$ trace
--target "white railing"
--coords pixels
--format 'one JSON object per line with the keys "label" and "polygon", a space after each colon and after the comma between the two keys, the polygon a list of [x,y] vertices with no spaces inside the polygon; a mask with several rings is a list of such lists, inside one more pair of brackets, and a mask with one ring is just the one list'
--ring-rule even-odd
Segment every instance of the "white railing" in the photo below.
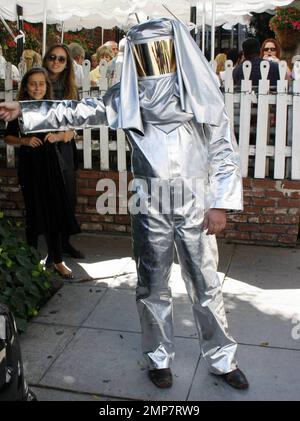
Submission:
{"label": "white railing", "polygon": [[[224,90],[225,101],[230,118],[233,123],[241,155],[242,173],[244,177],[251,176],[258,178],[270,177],[277,179],[290,178],[294,180],[300,179],[300,61],[296,62],[293,69],[294,79],[291,83],[286,80],[286,72],[287,66],[285,62],[279,62],[280,79],[277,83],[277,91],[271,91],[267,78],[269,66],[269,62],[265,61],[261,64],[262,79],[260,80],[258,89],[253,88],[250,78],[251,68],[251,62],[243,62],[244,79],[239,89],[234,87],[232,76],[232,62],[228,61],[226,67]],[[96,168],[102,170],[116,169],[120,171],[126,170],[126,155],[130,153],[124,132],[119,129],[116,134],[104,126],[97,129],[85,129],[77,145],[79,149],[83,151],[83,167],[87,169]],[[84,61],[84,81],[80,97],[97,96],[102,96],[108,88],[109,83],[114,83],[118,80],[120,68],[116,69],[114,82],[109,81],[106,77],[106,65],[101,66],[101,78],[97,87],[91,87],[89,78],[90,62]],[[12,100],[13,94],[13,88],[8,66],[4,92],[0,92],[0,99]],[[10,168],[15,166],[14,148],[7,145],[7,164]]]}

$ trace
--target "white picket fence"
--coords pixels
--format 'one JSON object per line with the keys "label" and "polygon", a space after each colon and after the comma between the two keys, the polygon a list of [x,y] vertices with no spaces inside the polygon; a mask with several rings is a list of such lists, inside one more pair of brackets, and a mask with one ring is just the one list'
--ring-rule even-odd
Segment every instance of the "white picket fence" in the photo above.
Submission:
{"label": "white picket fence", "polygon": [[287,67],[285,60],[279,63],[280,78],[277,82],[276,92],[270,92],[270,83],[267,79],[270,63],[266,61],[261,62],[261,72],[262,78],[259,82],[258,90],[252,89],[252,83],[250,79],[251,63],[247,61],[243,64],[244,79],[241,83],[240,92],[235,92],[232,76],[232,62],[226,62],[225,88],[225,103],[231,120],[237,128],[237,135],[241,159],[242,173],[243,177],[247,177],[252,164],[254,171],[253,178],[264,178],[270,174],[270,164],[273,160],[272,169],[272,178],[277,179],[290,178],[294,180],[300,179],[300,74],[300,61],[296,62],[293,69],[294,81],[289,83],[286,79]]}
{"label": "white picket fence", "polygon": [[[229,115],[235,130],[241,157],[242,173],[244,177],[251,176],[255,178],[261,178],[270,177],[276,179],[289,178],[293,180],[300,180],[300,61],[295,62],[293,71],[295,79],[291,82],[286,80],[286,62],[281,61],[279,65],[280,73],[280,79],[277,83],[277,91],[271,91],[267,77],[270,62],[264,61],[260,64],[262,77],[258,89],[254,89],[250,80],[251,62],[243,62],[244,79],[238,91],[234,86],[232,76],[232,61],[227,61],[226,66],[224,89],[225,101]],[[105,126],[95,129],[85,129],[77,145],[79,150],[83,151],[83,169],[89,169],[94,168],[102,170],[116,169],[121,172],[127,170],[127,158],[130,152],[126,137],[122,130],[118,130],[115,135]],[[106,77],[106,65],[101,66],[101,76],[98,87],[91,88],[89,78],[90,62],[84,61],[84,80],[81,93],[81,97],[95,96],[100,97],[107,91],[108,85],[117,82],[121,68],[117,67],[113,81],[109,81]],[[0,92],[0,99],[11,100],[14,94],[8,66],[4,92]],[[14,147],[7,146],[7,163],[8,167],[14,167],[15,163]]]}

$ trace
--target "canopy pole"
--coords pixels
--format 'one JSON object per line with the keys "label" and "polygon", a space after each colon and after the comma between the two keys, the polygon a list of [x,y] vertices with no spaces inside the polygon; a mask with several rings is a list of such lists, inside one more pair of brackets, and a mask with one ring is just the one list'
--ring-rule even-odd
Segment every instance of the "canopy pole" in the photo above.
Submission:
{"label": "canopy pole", "polygon": [[214,60],[215,52],[215,32],[216,14],[216,0],[212,0],[212,15],[211,34],[211,60]]}
{"label": "canopy pole", "polygon": [[42,51],[42,55],[44,58],[46,51],[46,46],[47,28],[47,0],[44,0],[44,4],[43,19],[43,40]]}
{"label": "canopy pole", "polygon": [[6,29],[9,33],[15,42],[16,37],[13,32],[10,28],[8,24],[7,24],[5,20],[0,13],[0,19]]}
{"label": "canopy pole", "polygon": [[206,0],[203,0],[202,5],[202,51],[204,55],[205,53],[205,44],[206,26]]}
{"label": "canopy pole", "polygon": [[234,47],[234,27],[232,24],[231,29],[231,33],[230,44],[230,48],[233,49]]}
{"label": "canopy pole", "polygon": [[62,21],[61,26],[61,44],[63,44],[64,40],[64,21]]}
{"label": "canopy pole", "polygon": [[162,4],[162,5],[165,9],[166,10],[178,21],[181,21],[179,22],[183,23],[182,20],[177,17],[165,4]]}
{"label": "canopy pole", "polygon": [[[21,6],[17,5],[17,18],[18,32],[23,31],[23,9]],[[24,41],[23,37],[17,40],[17,47],[18,63],[19,61],[20,63],[24,48]]]}
{"label": "canopy pole", "polygon": [[197,15],[197,8],[196,6],[192,6],[191,8],[190,6],[190,22],[194,24],[196,28],[189,32],[195,41],[196,41],[196,35]]}

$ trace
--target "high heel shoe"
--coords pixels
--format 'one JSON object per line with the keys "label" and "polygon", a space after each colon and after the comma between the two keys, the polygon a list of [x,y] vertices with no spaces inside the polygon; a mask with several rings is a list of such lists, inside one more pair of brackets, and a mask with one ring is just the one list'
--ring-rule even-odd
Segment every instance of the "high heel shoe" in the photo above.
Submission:
{"label": "high heel shoe", "polygon": [[74,275],[73,275],[72,271],[71,271],[67,273],[63,273],[57,268],[56,264],[52,265],[54,266],[54,271],[59,274],[62,278],[69,280],[74,279]]}

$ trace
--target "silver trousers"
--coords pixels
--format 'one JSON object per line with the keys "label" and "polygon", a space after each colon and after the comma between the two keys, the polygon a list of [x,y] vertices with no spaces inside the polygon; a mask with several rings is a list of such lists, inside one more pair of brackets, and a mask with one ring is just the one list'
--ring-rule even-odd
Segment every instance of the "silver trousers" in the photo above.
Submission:
{"label": "silver trousers", "polygon": [[168,368],[175,356],[173,340],[173,319],[172,298],[169,282],[173,262],[174,244],[176,249],[181,269],[181,273],[191,302],[198,333],[202,355],[206,361],[211,372],[217,374],[223,374],[234,370],[237,366],[236,359],[237,344],[227,333],[227,322],[225,313],[220,281],[217,273],[218,257],[218,251],[215,236],[205,234],[201,228],[203,217],[199,216],[195,207],[188,216],[176,215],[176,211],[169,214],[144,215],[140,214],[132,215],[133,251],[137,267],[138,281],[136,292],[137,305],[142,331],[142,348],[144,353],[148,358],[149,368]]}

